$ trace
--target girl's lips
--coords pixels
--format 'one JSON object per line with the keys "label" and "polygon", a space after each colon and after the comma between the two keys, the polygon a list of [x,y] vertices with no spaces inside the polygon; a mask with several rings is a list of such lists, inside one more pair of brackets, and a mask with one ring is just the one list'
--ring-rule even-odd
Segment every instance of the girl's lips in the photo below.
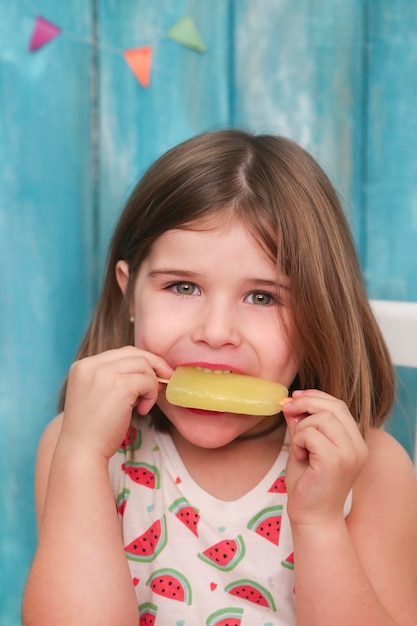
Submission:
{"label": "girl's lips", "polygon": [[229,364],[219,363],[212,363],[199,361],[197,362],[190,362],[178,363],[177,366],[192,367],[196,367],[205,369],[226,371],[230,371],[234,373],[240,374],[244,374],[244,372],[236,367]]}
{"label": "girl's lips", "polygon": [[223,412],[217,411],[213,411],[201,409],[196,409],[187,407],[183,407],[188,411],[197,415],[206,415],[210,416],[219,415],[223,414]]}

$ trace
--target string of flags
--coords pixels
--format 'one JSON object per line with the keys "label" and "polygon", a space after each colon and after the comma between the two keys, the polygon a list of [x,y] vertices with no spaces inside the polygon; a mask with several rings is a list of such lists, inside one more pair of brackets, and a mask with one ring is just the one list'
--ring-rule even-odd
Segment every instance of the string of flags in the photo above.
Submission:
{"label": "string of flags", "polygon": [[[186,15],[176,22],[168,31],[166,36],[177,43],[199,53],[203,53],[207,50],[205,44],[192,17]],[[153,47],[149,45],[123,51],[123,56],[128,66],[142,87],[148,88],[150,84]],[[29,51],[33,53],[51,42],[62,33],[62,29],[57,25],[48,20],[42,16],[36,16],[29,44]]]}

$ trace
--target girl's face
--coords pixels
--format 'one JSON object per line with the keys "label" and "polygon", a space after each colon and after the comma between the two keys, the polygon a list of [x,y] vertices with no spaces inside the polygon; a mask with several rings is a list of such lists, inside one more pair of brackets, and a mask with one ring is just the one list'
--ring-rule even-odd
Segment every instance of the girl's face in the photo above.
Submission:
{"label": "girl's face", "polygon": [[[285,277],[277,277],[276,267],[242,224],[227,220],[225,224],[208,230],[170,230],[158,238],[140,269],[135,283],[131,309],[135,325],[135,346],[161,356],[174,368],[180,365],[196,365],[214,369],[225,369],[279,382],[289,387],[297,372],[297,365],[289,340],[280,320],[279,308],[291,335],[291,317],[289,285]],[[159,395],[158,404],[173,425],[186,440],[205,448],[215,448],[225,445],[241,435],[259,431],[271,422],[271,418],[190,410],[168,404],[163,390]],[[118,279],[122,286],[128,268],[123,260],[118,267]]]}

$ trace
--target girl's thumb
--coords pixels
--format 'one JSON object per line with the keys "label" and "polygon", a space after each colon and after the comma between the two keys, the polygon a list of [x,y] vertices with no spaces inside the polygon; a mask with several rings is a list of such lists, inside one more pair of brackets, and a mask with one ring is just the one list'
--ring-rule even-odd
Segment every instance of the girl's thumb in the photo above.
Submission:
{"label": "girl's thumb", "polygon": [[289,415],[290,411],[285,410],[290,406],[293,401],[292,397],[288,397],[281,402],[282,406],[282,410],[289,432],[291,438],[297,423],[300,421],[299,415],[295,416]]}

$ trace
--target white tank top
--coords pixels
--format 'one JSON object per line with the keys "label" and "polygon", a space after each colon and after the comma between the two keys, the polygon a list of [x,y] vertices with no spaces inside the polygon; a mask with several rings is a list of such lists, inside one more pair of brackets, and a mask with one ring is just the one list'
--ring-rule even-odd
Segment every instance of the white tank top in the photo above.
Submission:
{"label": "white tank top", "polygon": [[[165,626],[284,626],[295,625],[294,582],[294,561],[291,531],[286,509],[285,469],[288,456],[287,438],[273,465],[256,487],[235,501],[220,501],[205,491],[190,477],[169,434],[155,431],[145,418],[133,422],[128,438],[110,462],[110,475],[117,504],[125,549],[138,602],[139,626],[156,623]],[[345,516],[351,511],[351,495],[345,504]]]}

